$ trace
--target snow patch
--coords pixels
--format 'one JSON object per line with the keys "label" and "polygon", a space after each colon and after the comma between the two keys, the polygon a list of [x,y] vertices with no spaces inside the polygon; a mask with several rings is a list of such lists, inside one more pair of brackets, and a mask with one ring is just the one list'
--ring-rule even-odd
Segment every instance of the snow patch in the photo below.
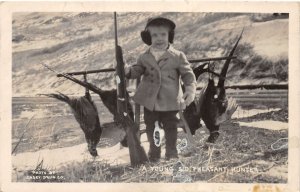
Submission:
{"label": "snow patch", "polygon": [[263,109],[243,109],[240,107],[238,107],[236,111],[233,113],[232,118],[232,119],[237,118],[244,118],[251,117],[258,114],[270,112],[273,112],[281,110],[281,108],[277,108]]}
{"label": "snow patch", "polygon": [[[56,169],[66,164],[86,161],[87,160],[93,160],[89,153],[87,149],[87,144],[81,144],[75,146],[62,148],[52,149],[46,149],[35,152],[28,152],[22,153],[12,156],[12,163],[14,168],[17,168],[17,170],[27,170],[34,169],[41,160],[43,160],[43,164],[47,167],[54,168]],[[94,161],[105,161],[111,165],[120,164],[130,164],[129,152],[128,148],[123,147],[119,144],[110,147],[104,148],[97,148],[99,156]],[[149,143],[147,142],[147,138],[146,134],[141,134],[141,144],[144,148],[146,152],[149,150]],[[162,158],[164,158],[165,150],[162,146]]]}
{"label": "snow patch", "polygon": [[262,121],[246,122],[238,122],[240,126],[247,127],[251,127],[264,129],[273,130],[287,130],[288,128],[288,123],[286,122],[275,121],[269,120],[266,120]]}

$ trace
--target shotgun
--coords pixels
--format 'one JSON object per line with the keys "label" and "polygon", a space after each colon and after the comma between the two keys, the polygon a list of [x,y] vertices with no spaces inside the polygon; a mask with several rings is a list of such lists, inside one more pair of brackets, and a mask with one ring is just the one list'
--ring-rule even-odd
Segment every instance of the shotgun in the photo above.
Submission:
{"label": "shotgun", "polygon": [[129,118],[126,104],[129,98],[126,93],[126,84],[125,77],[124,64],[122,52],[122,48],[118,45],[117,24],[117,15],[114,11],[114,17],[115,39],[115,53],[117,65],[116,68],[117,95],[117,107],[119,118],[122,124],[125,129],[127,135],[127,139],[129,150],[131,165],[136,166],[142,164],[148,160],[146,153],[142,146],[141,146],[138,127],[131,118]]}

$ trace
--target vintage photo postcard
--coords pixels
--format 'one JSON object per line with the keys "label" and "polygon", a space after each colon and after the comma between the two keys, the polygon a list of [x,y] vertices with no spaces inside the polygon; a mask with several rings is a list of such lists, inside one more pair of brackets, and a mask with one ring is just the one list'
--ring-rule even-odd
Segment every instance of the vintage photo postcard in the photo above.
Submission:
{"label": "vintage photo postcard", "polygon": [[1,71],[0,111],[1,115],[1,160],[0,191],[60,191],[68,188],[73,191],[87,190],[92,191],[203,191],[272,192],[294,192],[299,191],[299,54],[299,3],[247,2],[186,2],[25,2],[0,4],[1,12]]}

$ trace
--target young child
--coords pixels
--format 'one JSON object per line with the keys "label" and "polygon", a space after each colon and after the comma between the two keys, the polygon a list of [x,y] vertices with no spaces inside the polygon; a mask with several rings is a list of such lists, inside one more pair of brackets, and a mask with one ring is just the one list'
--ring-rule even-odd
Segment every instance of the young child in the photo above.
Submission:
{"label": "young child", "polygon": [[[184,53],[173,48],[172,46],[174,35],[174,31],[176,26],[174,22],[166,18],[159,17],[149,19],[146,25],[145,30],[141,32],[141,38],[149,47],[146,51],[139,56],[136,64],[130,67],[125,68],[126,77],[134,79],[143,75],[143,78],[140,83],[133,98],[134,101],[144,107],[144,119],[146,126],[147,137],[150,144],[150,148],[148,155],[150,161],[156,161],[160,159],[161,148],[156,146],[154,142],[153,135],[156,120],[162,124],[165,131],[166,147],[166,152],[165,156],[167,160],[178,157],[176,146],[177,136],[177,124],[178,120],[176,115],[180,109],[183,109],[191,103],[195,99],[196,85],[196,81],[195,76],[187,59]],[[180,78],[183,82],[185,87],[185,93],[183,94],[180,83]]]}

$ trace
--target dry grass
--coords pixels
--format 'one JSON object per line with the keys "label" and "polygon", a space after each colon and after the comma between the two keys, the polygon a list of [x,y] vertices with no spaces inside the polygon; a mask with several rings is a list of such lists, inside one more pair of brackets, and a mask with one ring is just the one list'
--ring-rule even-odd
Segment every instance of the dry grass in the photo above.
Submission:
{"label": "dry grass", "polygon": [[[221,136],[215,145],[207,146],[204,141],[209,134],[197,132],[196,136],[197,144],[195,151],[190,157],[179,156],[184,168],[185,166],[191,170],[182,172],[193,182],[226,182],[245,183],[260,182],[283,183],[287,182],[287,175],[268,171],[274,167],[283,167],[287,168],[287,149],[276,151],[271,151],[270,145],[281,138],[287,137],[288,131],[276,131],[264,130],[248,127],[249,128],[241,127],[236,123],[232,122],[222,126]],[[174,178],[176,174],[175,170],[178,160],[166,161],[162,160],[158,163],[148,163],[139,167],[134,168],[124,165],[111,165],[106,162],[100,161],[84,161],[80,163],[71,163],[60,168],[59,171],[63,173],[65,181],[72,182],[164,182],[180,182]],[[229,170],[235,168],[236,172],[226,171],[204,171],[207,167],[219,169],[225,167]],[[245,168],[244,171],[251,168],[255,171],[249,173],[245,172],[239,172],[240,168]],[[184,137],[182,133],[179,137]],[[196,169],[203,169],[201,171]]]}
{"label": "dry grass", "polygon": [[[288,122],[288,109],[284,102],[280,111],[264,113],[247,118],[240,117],[223,124],[220,129],[220,136],[215,145],[207,145],[205,142],[208,136],[208,130],[204,127],[198,130],[195,136],[196,146],[191,155],[182,154],[178,160],[166,161],[162,159],[159,163],[148,163],[139,167],[133,168],[128,165],[123,165],[116,163],[116,165],[112,165],[107,162],[98,159],[90,160],[84,160],[79,163],[68,163],[56,170],[63,175],[64,180],[55,180],[50,182],[150,182],[220,182],[251,183],[256,182],[287,183],[287,171],[288,153],[287,149],[283,149],[275,151],[271,149],[271,145],[281,138],[288,138],[288,130],[271,130],[239,126],[238,121],[276,120],[277,121]],[[52,131],[53,136],[44,138],[34,137],[40,139],[38,143],[31,143],[27,140],[22,142],[17,151],[19,153],[26,151],[35,151],[39,150],[38,146],[45,148],[53,148],[69,146],[85,142],[81,131],[75,121],[72,117],[61,116],[54,119],[38,119],[34,120],[31,129],[28,129],[29,133],[39,135],[39,127],[49,127],[45,129],[49,135]],[[26,178],[28,174],[22,175],[18,175],[17,181],[34,181]],[[112,144],[104,138],[100,141],[100,145],[107,145]],[[178,172],[178,161],[182,163],[182,171]],[[185,136],[183,132],[179,132],[179,137],[181,140]],[[18,138],[22,132],[15,131],[15,137]],[[15,121],[15,127],[22,127],[20,121],[17,125]],[[228,171],[219,171],[226,166]],[[58,122],[60,126],[54,125],[53,121]],[[65,138],[72,138],[75,140],[69,141]],[[46,181],[36,180],[36,182],[48,182]],[[204,169],[208,168],[213,168],[209,171]],[[48,167],[39,167],[46,170]],[[59,138],[54,138],[56,133]],[[219,170],[213,170],[217,167]],[[23,124],[27,122],[23,120]],[[230,171],[234,168],[234,172]],[[248,171],[252,168],[252,172]],[[190,170],[183,170],[187,168]]]}

